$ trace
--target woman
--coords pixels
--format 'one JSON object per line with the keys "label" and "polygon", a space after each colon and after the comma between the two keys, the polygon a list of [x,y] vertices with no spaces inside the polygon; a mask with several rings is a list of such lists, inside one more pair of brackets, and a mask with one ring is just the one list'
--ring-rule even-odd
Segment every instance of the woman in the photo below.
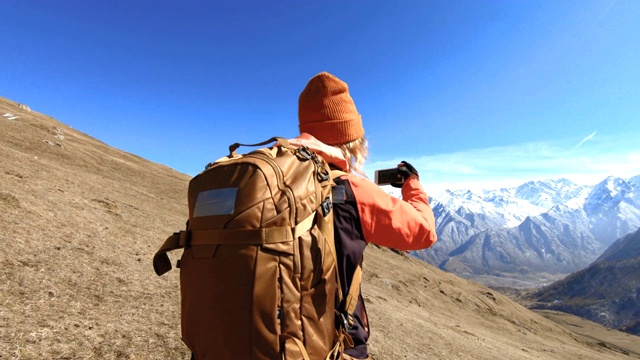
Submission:
{"label": "woman", "polygon": [[[298,138],[290,140],[291,144],[308,147],[320,155],[335,169],[346,172],[334,181],[345,188],[345,202],[338,201],[334,203],[334,230],[338,265],[343,295],[348,292],[356,269],[362,266],[363,255],[367,242],[402,250],[414,250],[428,248],[437,240],[434,215],[419,180],[418,173],[410,164],[403,162],[399,165],[400,182],[393,185],[402,188],[402,200],[393,197],[365,177],[362,169],[367,153],[367,145],[361,118],[349,93],[347,84],[331,74],[324,72],[312,78],[299,97],[299,129],[301,134]],[[369,359],[367,344],[369,329],[363,298],[360,293],[350,328],[348,332],[355,345],[345,351],[344,359]],[[345,306],[344,301],[337,309],[344,313]]]}

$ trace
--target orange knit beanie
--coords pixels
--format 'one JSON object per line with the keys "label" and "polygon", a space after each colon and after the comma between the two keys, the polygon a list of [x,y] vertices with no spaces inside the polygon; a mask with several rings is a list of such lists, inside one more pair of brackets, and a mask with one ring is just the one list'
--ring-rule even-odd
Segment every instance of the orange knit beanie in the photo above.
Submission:
{"label": "orange knit beanie", "polygon": [[328,145],[340,145],[356,140],[364,136],[364,131],[360,114],[358,113],[354,102],[349,94],[347,84],[336,77],[326,72],[322,72],[311,79],[300,95],[298,112],[300,133],[307,133]]}

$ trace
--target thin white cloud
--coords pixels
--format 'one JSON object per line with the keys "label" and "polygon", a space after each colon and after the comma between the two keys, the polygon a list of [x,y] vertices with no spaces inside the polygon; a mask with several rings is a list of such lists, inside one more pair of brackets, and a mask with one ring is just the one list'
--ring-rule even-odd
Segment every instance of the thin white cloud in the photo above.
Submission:
{"label": "thin white cloud", "polygon": [[582,140],[576,145],[572,148],[572,151],[576,149],[586,142],[590,140],[596,135],[597,131],[595,131]]}
{"label": "thin white cloud", "polygon": [[[367,173],[373,174],[374,169],[393,167],[401,160],[407,160],[419,170],[421,179],[427,191],[434,192],[448,189],[471,188],[495,188],[516,186],[531,180],[538,180],[566,178],[580,184],[595,184],[610,175],[626,178],[640,174],[640,149],[633,138],[625,139],[599,136],[590,147],[584,148],[579,152],[568,151],[562,144],[567,142],[545,142],[518,144],[506,146],[467,150],[453,153],[422,156],[371,162],[366,164]],[[595,132],[580,142],[582,143],[594,138]]]}

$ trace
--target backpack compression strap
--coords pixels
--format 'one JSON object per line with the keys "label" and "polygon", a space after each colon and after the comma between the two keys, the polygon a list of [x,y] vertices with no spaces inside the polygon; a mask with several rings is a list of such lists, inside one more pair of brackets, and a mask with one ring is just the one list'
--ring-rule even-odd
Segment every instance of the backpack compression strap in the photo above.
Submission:
{"label": "backpack compression strap", "polygon": [[171,236],[169,236],[161,246],[154,256],[153,261],[154,270],[157,275],[160,276],[167,272],[171,270],[172,266],[169,258],[167,252],[177,249],[186,247],[188,243],[189,233],[188,231],[181,231],[175,233]]}
{"label": "backpack compression strap", "polygon": [[225,229],[203,230],[196,231],[192,230],[186,230],[175,233],[168,237],[154,256],[153,261],[154,270],[158,277],[171,270],[172,266],[169,258],[167,252],[178,249],[196,245],[255,245],[288,242],[292,241],[311,228],[317,212],[315,211],[299,223],[294,227],[281,227],[250,229]]}

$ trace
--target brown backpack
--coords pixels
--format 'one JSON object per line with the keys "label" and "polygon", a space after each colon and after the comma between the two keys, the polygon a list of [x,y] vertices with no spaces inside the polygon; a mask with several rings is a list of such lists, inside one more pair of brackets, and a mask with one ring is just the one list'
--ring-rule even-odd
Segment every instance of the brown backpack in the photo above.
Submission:
{"label": "brown backpack", "polygon": [[[190,181],[188,193],[189,217],[186,229],[169,237],[154,256],[153,265],[159,276],[172,269],[167,251],[185,248],[177,265],[180,269],[182,338],[197,360],[208,359],[326,359],[339,358],[345,345],[350,343],[341,320],[336,328],[335,300],[340,300],[333,229],[332,197],[332,174],[326,161],[305,147],[295,148],[282,138],[273,138],[263,143],[251,145],[234,144],[230,146],[230,155],[208,165],[206,169]],[[277,146],[260,149],[244,155],[236,155],[239,146],[262,146],[278,140]],[[350,297],[357,297],[360,285],[357,280],[357,289],[349,292]]]}

